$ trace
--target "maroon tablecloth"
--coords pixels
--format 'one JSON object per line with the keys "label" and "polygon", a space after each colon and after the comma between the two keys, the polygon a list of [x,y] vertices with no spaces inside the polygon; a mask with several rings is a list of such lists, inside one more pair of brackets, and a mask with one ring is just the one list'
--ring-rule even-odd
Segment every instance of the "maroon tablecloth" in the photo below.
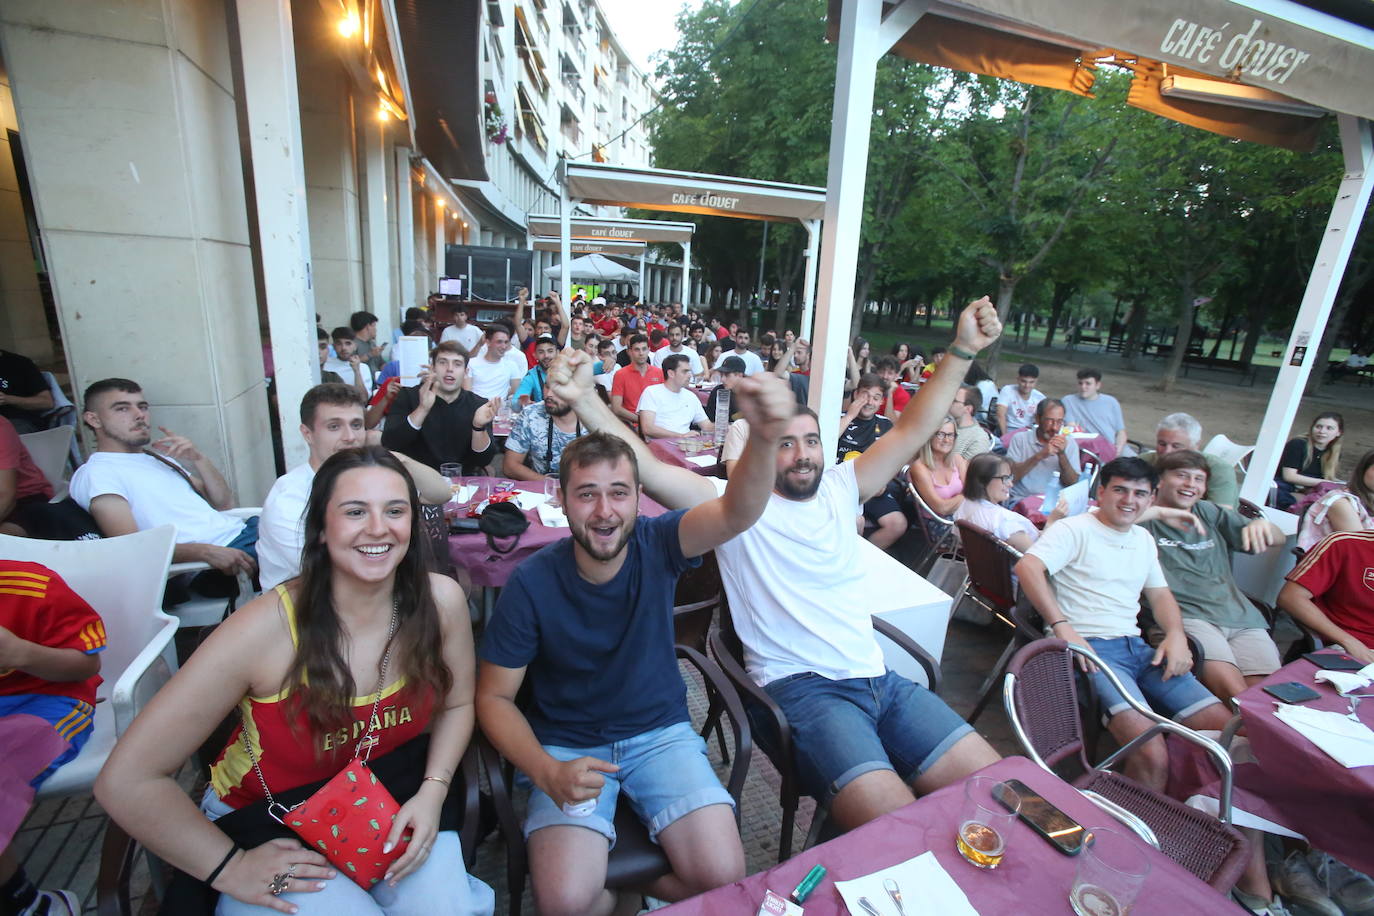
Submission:
{"label": "maroon tablecloth", "polygon": [[[663,439],[649,439],[648,444],[650,449],[657,458],[666,463],[691,470],[703,476],[715,476],[720,462],[705,466],[695,464],[688,460],[688,455],[679,443],[679,438],[665,438]],[[695,456],[719,455],[710,436],[687,436],[680,439],[695,439],[701,442],[711,444],[712,449],[695,452]]]}
{"label": "maroon tablecloth", "polygon": [[[480,532],[468,532],[449,534],[449,552],[453,563],[466,569],[474,586],[503,587],[519,563],[546,545],[570,534],[570,530],[564,527],[550,528],[541,523],[537,510],[529,510],[524,513],[531,524],[508,553],[500,553],[491,549],[484,534]],[[663,514],[667,509],[646,496],[640,496],[640,516],[653,517]],[[542,482],[516,482],[520,489],[542,493]],[[509,539],[500,539],[497,544],[505,547]],[[465,482],[470,482],[475,478],[464,478]]]}
{"label": "maroon tablecloth", "polygon": [[[704,408],[709,402],[711,393],[717,385],[711,385],[704,387],[698,387],[694,386],[689,389],[699,398]],[[709,418],[714,422],[714,418]]]}
{"label": "maroon tablecloth", "polygon": [[[1078,861],[1055,850],[1023,823],[1017,822],[1008,841],[1006,856],[998,869],[985,872],[967,863],[955,848],[955,833],[963,799],[963,784],[955,784],[822,845],[814,847],[777,866],[659,911],[680,916],[689,914],[751,916],[756,912],[767,888],[786,896],[816,863],[825,866],[827,875],[805,903],[806,916],[837,916],[848,912],[833,882],[856,878],[901,862],[930,850],[981,916],[1072,913],[1067,898]],[[1233,903],[1142,841],[1153,866],[1131,916],[1180,916],[1244,912]],[[1023,758],[1013,756],[985,769],[982,774],[1002,778],[1018,778],[1087,827],[1119,825],[1062,781]],[[919,891],[907,891],[906,911],[914,916],[928,912],[921,908]]]}
{"label": "maroon tablecloth", "polygon": [[0,756],[0,849],[7,848],[31,806],[36,792],[29,783],[41,773],[59,756],[67,750],[69,743],[44,719],[26,713],[0,717],[0,747],[5,749]]}
{"label": "maroon tablecloth", "polygon": [[[1348,713],[1350,701],[1339,696],[1332,686],[1312,680],[1317,667],[1302,658],[1284,667],[1238,696],[1245,732],[1257,762],[1235,767],[1235,805],[1302,834],[1314,845],[1364,873],[1374,873],[1374,766],[1345,768],[1273,714],[1276,701],[1262,690],[1263,686],[1292,681],[1311,686],[1323,696],[1303,706]],[[1191,753],[1171,746],[1171,793],[1217,795],[1216,783],[1175,785],[1183,769],[1196,765]],[[1374,729],[1374,700],[1365,700],[1357,710],[1362,721]],[[1188,760],[1176,760],[1182,753]]]}

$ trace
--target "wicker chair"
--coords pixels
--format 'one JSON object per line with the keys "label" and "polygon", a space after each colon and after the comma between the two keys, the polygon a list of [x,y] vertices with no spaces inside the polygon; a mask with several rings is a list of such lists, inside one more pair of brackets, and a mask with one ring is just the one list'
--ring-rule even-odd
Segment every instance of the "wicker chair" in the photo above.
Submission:
{"label": "wicker chair", "polygon": [[[1249,854],[1247,840],[1231,825],[1232,764],[1226,752],[1219,744],[1163,717],[1135,701],[1123,688],[1113,672],[1089,651],[1059,639],[1043,639],[1019,649],[1009,665],[1004,684],[1004,702],[1011,725],[1028,756],[1049,772],[1065,761],[1077,762],[1083,774],[1071,782],[1086,796],[1203,881],[1225,894],[1243,873]],[[1162,731],[1199,745],[1213,758],[1221,777],[1220,820],[1156,792],[1108,768]],[[1074,669],[1075,653],[1093,661],[1129,701],[1133,709],[1151,721],[1150,728],[1095,766],[1089,763],[1078,714]]]}
{"label": "wicker chair", "polygon": [[[498,827],[506,848],[507,884],[510,916],[519,916],[528,870],[528,858],[520,822],[511,799],[514,769],[483,737],[479,744],[482,767],[490,786]],[[614,889],[641,887],[670,871],[670,864],[661,847],[650,840],[648,832],[622,792],[614,817],[617,841],[607,863],[606,887]],[[750,726],[742,705],[730,682],[708,658],[689,646],[677,644],[677,657],[687,662],[700,672],[709,694],[719,698],[730,718],[735,748],[726,789],[736,801],[735,814],[738,822],[741,809],[740,801],[752,752]]]}
{"label": "wicker chair", "polygon": [[[771,748],[766,748],[770,760],[780,775],[779,795],[782,812],[779,846],[779,863],[791,857],[795,818],[801,795],[795,770],[790,726],[785,715],[773,700],[748,674],[745,668],[743,647],[735,631],[727,609],[722,608],[720,626],[710,636],[711,652],[722,670],[756,714],[754,720],[757,727],[763,727],[762,723],[771,722]],[[875,631],[891,640],[914,658],[925,672],[930,690],[938,693],[941,680],[940,663],[904,633],[883,619],[873,616],[872,621]],[[828,813],[819,804],[803,848],[807,848],[816,842],[828,820]]]}
{"label": "wicker chair", "polygon": [[957,538],[954,518],[936,513],[920,495],[908,476],[906,485],[916,516],[916,522],[924,547],[919,555],[912,564],[912,570],[923,577],[929,574],[935,563],[942,556],[957,559],[959,546]]}
{"label": "wicker chair", "polygon": [[962,595],[985,609],[1010,629],[1011,635],[1007,645],[995,663],[980,689],[980,699],[967,720],[975,723],[997,691],[1007,663],[1019,647],[1040,637],[1040,633],[1015,618],[1016,590],[1011,569],[1022,554],[1017,549],[984,529],[962,519],[956,523],[967,568],[966,586]]}

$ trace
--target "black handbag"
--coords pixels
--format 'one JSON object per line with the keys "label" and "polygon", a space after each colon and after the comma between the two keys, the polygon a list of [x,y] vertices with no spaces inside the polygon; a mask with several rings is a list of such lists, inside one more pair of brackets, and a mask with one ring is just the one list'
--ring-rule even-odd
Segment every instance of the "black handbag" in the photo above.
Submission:
{"label": "black handbag", "polygon": [[[486,534],[488,544],[492,551],[501,554],[509,553],[518,545],[520,537],[529,526],[529,522],[522,510],[513,502],[490,503],[483,511],[478,521],[479,530]],[[497,539],[512,539],[508,545],[503,548],[497,544]]]}

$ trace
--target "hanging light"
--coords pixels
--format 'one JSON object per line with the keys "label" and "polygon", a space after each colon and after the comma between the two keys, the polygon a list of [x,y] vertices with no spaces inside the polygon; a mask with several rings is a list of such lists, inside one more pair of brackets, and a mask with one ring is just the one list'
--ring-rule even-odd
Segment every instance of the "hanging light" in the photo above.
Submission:
{"label": "hanging light", "polygon": [[337,27],[340,35],[344,38],[351,38],[359,33],[361,26],[360,20],[355,12],[350,11],[339,20]]}
{"label": "hanging light", "polygon": [[379,103],[377,115],[378,120],[384,122],[390,120],[391,114],[385,102]]}

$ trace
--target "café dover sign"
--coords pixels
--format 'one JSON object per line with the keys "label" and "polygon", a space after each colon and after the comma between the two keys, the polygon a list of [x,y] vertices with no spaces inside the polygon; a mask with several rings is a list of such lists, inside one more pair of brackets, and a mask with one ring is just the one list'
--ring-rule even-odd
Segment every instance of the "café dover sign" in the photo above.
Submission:
{"label": "caf\u00e9 dover sign", "polygon": [[569,163],[565,164],[564,180],[570,198],[588,203],[674,212],[683,212],[753,219],[807,222],[822,219],[826,192],[821,188],[747,179],[647,168],[628,168],[595,163]]}
{"label": "caf\u00e9 dover sign", "polygon": [[[691,241],[696,227],[691,223],[650,220],[608,219],[573,217],[570,221],[570,238],[601,241],[613,243],[637,243],[641,246],[647,242],[668,242],[687,243]],[[560,236],[560,223],[558,215],[530,215],[527,220],[527,229],[531,236],[552,238],[556,241]]]}
{"label": "caf\u00e9 dover sign", "polygon": [[1148,4],[1111,0],[960,0],[960,4],[997,19],[1032,24],[1050,33],[1073,39],[1085,51],[1112,50],[1181,66],[1203,73],[1275,91],[1328,110],[1374,119],[1374,32],[1294,3],[1271,3],[1261,10],[1228,0],[1152,0]]}

